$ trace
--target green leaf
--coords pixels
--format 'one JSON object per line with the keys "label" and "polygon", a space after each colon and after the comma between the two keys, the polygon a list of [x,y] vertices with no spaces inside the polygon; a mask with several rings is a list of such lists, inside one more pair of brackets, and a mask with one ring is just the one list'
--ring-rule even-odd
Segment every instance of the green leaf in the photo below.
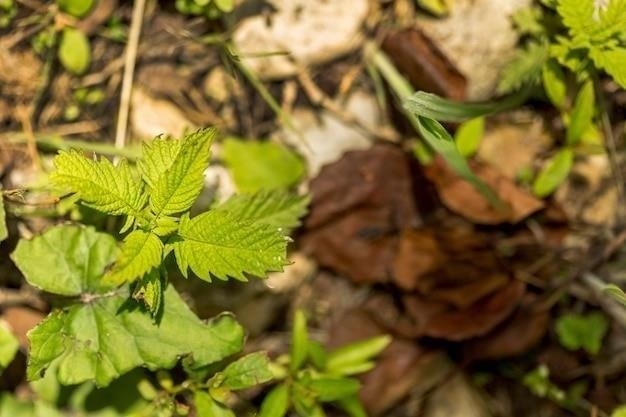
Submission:
{"label": "green leaf", "polygon": [[240,390],[256,386],[269,381],[273,378],[273,374],[269,368],[269,360],[265,352],[256,352],[247,355],[228,365],[223,371],[219,373],[221,382],[218,386],[230,390]]}
{"label": "green leaf", "polygon": [[10,329],[8,325],[5,321],[0,319],[0,371],[8,366],[12,361],[19,348],[19,343],[17,339],[13,334]]}
{"label": "green leaf", "polygon": [[[215,129],[210,128],[200,130],[184,137],[172,161],[174,145],[156,145],[144,147],[144,157],[146,161],[143,165],[142,171],[149,185],[150,205],[152,211],[158,217],[181,213],[188,210],[201,192],[203,187],[203,173],[207,166],[210,155],[210,145],[216,133]],[[158,176],[154,175],[158,172],[154,167],[154,162],[164,159],[171,161],[167,169],[160,172]],[[156,139],[155,142],[164,141],[171,141],[171,139]],[[160,153],[165,147],[169,152]]]}
{"label": "green leaf", "polygon": [[91,53],[89,41],[87,37],[81,30],[69,27],[63,28],[58,51],[59,60],[65,69],[70,72],[77,75],[82,75],[89,67],[91,59]]}
{"label": "green leaf", "polygon": [[619,287],[613,284],[610,284],[605,287],[603,291],[609,294],[610,295],[625,306],[626,306],[626,293]]}
{"label": "green leaf", "polygon": [[590,54],[596,66],[604,70],[624,89],[626,89],[626,65],[623,64],[626,62],[626,48],[619,48],[617,49],[602,50],[596,49],[591,50]]}
{"label": "green leaf", "polygon": [[457,130],[454,138],[458,151],[465,157],[469,157],[473,155],[477,152],[479,145],[484,133],[484,117],[479,117],[477,118],[468,120],[460,125]]}
{"label": "green leaf", "polygon": [[291,342],[290,355],[290,368],[292,372],[298,370],[306,361],[308,349],[308,333],[305,313],[301,310],[296,310],[294,317]]}
{"label": "green leaf", "polygon": [[552,157],[545,165],[539,173],[533,184],[532,190],[535,195],[539,197],[546,197],[556,190],[556,189],[567,177],[572,167],[574,155],[572,150],[568,148],[564,148]]}
{"label": "green leaf", "polygon": [[4,199],[1,197],[3,196],[2,192],[2,188],[0,186],[0,242],[4,240],[8,237],[8,232],[6,224],[6,216],[4,206]]}
{"label": "green leaf", "polygon": [[183,141],[168,137],[158,137],[151,141],[146,141],[142,143],[142,152],[141,159],[138,160],[137,164],[143,180],[147,183],[150,188],[154,188],[159,180],[171,167],[181,149]]}
{"label": "green leaf", "polygon": [[90,12],[94,4],[94,0],[57,0],[57,4],[59,5],[59,9],[65,13],[69,14],[77,18],[81,18]]}
{"label": "green leaf", "polygon": [[41,323],[28,333],[31,346],[31,354],[28,365],[27,374],[30,380],[39,379],[50,365],[58,366],[58,380],[64,384],[74,384],[93,379],[99,387],[106,385],[122,374],[138,366],[144,366],[153,370],[173,367],[181,356],[190,356],[193,368],[203,366],[219,361],[240,350],[244,332],[232,317],[225,315],[207,323],[200,321],[189,309],[171,285],[164,292],[164,310],[158,326],[140,309],[129,307],[127,303],[128,291],[118,291],[111,295],[92,296],[93,301],[81,305],[77,304],[63,310],[55,310]]}
{"label": "green leaf", "polygon": [[423,91],[418,91],[406,99],[403,103],[405,109],[412,114],[425,118],[441,121],[459,122],[499,112],[519,106],[526,99],[526,94],[515,94],[497,102],[469,103],[462,103],[446,99],[431,93],[427,93]]}
{"label": "green leaf", "polygon": [[55,171],[51,172],[50,179],[52,185],[65,191],[77,193],[86,204],[95,209],[113,215],[127,215],[133,217],[140,216],[146,201],[146,196],[143,192],[143,184],[132,175],[131,168],[125,160],[120,161],[119,166],[115,166],[107,159],[103,157],[98,160],[91,160],[84,157],[78,152],[74,150],[60,152],[54,160]]}
{"label": "green leaf", "polygon": [[163,302],[162,298],[163,294],[163,281],[161,275],[161,271],[159,268],[155,268],[145,275],[137,284],[133,292],[132,297],[145,305],[153,318],[157,318],[161,311]]}
{"label": "green leaf", "polygon": [[164,309],[158,325],[154,324],[149,316],[128,302],[129,291],[127,287],[115,289],[103,283],[101,277],[107,264],[114,259],[117,249],[114,239],[109,235],[97,232],[93,229],[74,226],[58,226],[29,241],[21,241],[12,256],[28,282],[54,294],[78,296],[80,302],[64,309],[56,309],[42,322],[28,333],[31,349],[27,372],[29,380],[40,379],[48,367],[56,368],[60,383],[73,384],[93,379],[100,387],[139,365],[154,369],[171,368],[182,356],[188,356],[192,368],[201,367],[219,361],[240,350],[244,332],[231,316],[224,315],[208,323],[201,322],[189,309],[171,285],[164,291]]}
{"label": "green leaf", "polygon": [[418,116],[417,121],[420,133],[429,145],[438,153],[439,153],[458,175],[470,183],[495,207],[500,207],[502,204],[499,198],[487,184],[485,183],[472,172],[467,162],[457,149],[453,139],[441,124],[435,120]]}
{"label": "green leaf", "polygon": [[565,75],[561,67],[555,59],[548,59],[542,69],[542,75],[543,87],[551,103],[560,109],[564,109],[567,98],[567,87]]}
{"label": "green leaf", "polygon": [[333,374],[348,375],[343,370],[368,361],[382,352],[391,342],[391,336],[383,335],[369,339],[352,343],[336,349],[329,353],[326,365],[326,369]]}
{"label": "green leaf", "polygon": [[600,22],[593,36],[595,42],[602,45],[607,43],[610,38],[616,38],[623,37],[626,32],[626,0],[609,0],[605,7],[600,7],[597,14],[600,20]]}
{"label": "green leaf", "polygon": [[232,197],[224,203],[217,207],[217,210],[223,210],[232,213],[234,217],[241,221],[248,221],[269,226],[287,231],[300,225],[300,219],[306,212],[306,208],[310,200],[308,196],[300,196],[292,195],[283,190],[275,189],[277,190],[264,190],[251,194],[245,194],[237,195]]}
{"label": "green leaf", "polygon": [[274,388],[267,394],[262,403],[258,417],[284,417],[287,413],[289,405],[289,387],[285,384],[280,384]]}
{"label": "green leaf", "polygon": [[181,219],[178,233],[181,239],[173,244],[177,262],[182,273],[186,276],[189,269],[200,278],[209,281],[212,275],[220,279],[231,277],[242,281],[246,280],[245,273],[260,277],[265,275],[267,271],[279,271],[286,263],[286,239],[279,231],[272,227],[247,221],[240,221],[235,215],[223,210],[212,210],[199,215],[192,219],[185,217]]}
{"label": "green leaf", "polygon": [[540,82],[541,78],[542,69],[549,56],[549,49],[547,44],[531,41],[522,49],[516,50],[516,56],[504,69],[501,75],[497,90],[499,94],[504,94],[519,90],[524,86],[532,86],[536,85]]}
{"label": "green leaf", "polygon": [[595,103],[593,81],[589,80],[583,84],[577,95],[570,119],[566,134],[567,145],[574,145],[578,143],[587,130],[592,125],[595,107]]}
{"label": "green leaf", "polygon": [[626,417],[626,405],[623,405],[618,407],[611,413],[611,417]]}
{"label": "green leaf", "polygon": [[125,283],[131,282],[142,277],[153,269],[158,267],[162,262],[164,246],[159,237],[155,234],[138,229],[132,232],[125,238],[121,248],[121,253],[113,268],[104,276],[104,281],[119,285]]}
{"label": "green leaf", "polygon": [[336,402],[336,405],[347,413],[351,417],[367,417],[367,414],[365,410],[358,397],[359,396],[354,396],[346,397],[341,399]]}
{"label": "green leaf", "polygon": [[114,288],[113,285],[102,282],[101,277],[105,268],[115,260],[119,251],[115,239],[110,235],[96,232],[95,228],[63,225],[51,228],[41,235],[31,240],[20,240],[11,257],[23,274],[28,283],[44,291],[65,296],[78,296],[91,293],[104,293]]}
{"label": "green leaf", "polygon": [[196,407],[197,417],[236,417],[232,410],[228,409],[226,406],[214,400],[210,395],[205,392],[201,391],[194,391],[194,403]]}
{"label": "green leaf", "polygon": [[591,313],[587,315],[571,314],[562,315],[557,321],[555,329],[562,346],[570,350],[577,350],[582,348],[592,355],[597,354],[601,347],[603,338],[608,328],[608,320],[600,313]]}
{"label": "green leaf", "polygon": [[323,377],[316,378],[303,382],[304,385],[314,393],[319,401],[324,402],[336,401],[344,398],[353,396],[357,394],[361,386],[358,380],[350,378],[346,378],[322,376]]}
{"label": "green leaf", "polygon": [[287,188],[297,183],[303,176],[305,172],[305,166],[303,162],[298,156],[282,145],[267,141],[263,142],[245,141],[230,138],[224,141],[221,155],[232,174],[235,183],[239,191],[243,193],[251,193],[264,189]]}
{"label": "green leaf", "polygon": [[572,37],[586,37],[598,26],[598,20],[594,18],[594,13],[595,9],[594,4],[594,0],[558,0],[557,10],[565,25],[570,31]]}

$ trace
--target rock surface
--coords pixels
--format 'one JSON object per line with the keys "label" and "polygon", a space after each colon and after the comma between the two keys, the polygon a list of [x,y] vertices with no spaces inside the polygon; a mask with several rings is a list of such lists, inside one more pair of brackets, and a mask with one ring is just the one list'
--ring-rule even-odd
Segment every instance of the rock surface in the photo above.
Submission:
{"label": "rock surface", "polygon": [[451,9],[451,14],[446,19],[437,19],[423,15],[417,18],[417,27],[421,30],[437,45],[465,76],[468,82],[467,100],[483,100],[493,96],[498,80],[500,71],[513,57],[518,37],[509,17],[516,11],[531,4],[533,0],[458,0]]}
{"label": "rock surface", "polygon": [[368,12],[368,0],[353,0],[349,1],[339,0],[314,1],[308,0],[270,0],[275,11],[269,15],[261,14],[243,20],[234,32],[233,39],[245,65],[263,79],[279,79],[288,77],[296,73],[298,65],[315,65],[327,62],[358,47],[363,39],[360,28]]}

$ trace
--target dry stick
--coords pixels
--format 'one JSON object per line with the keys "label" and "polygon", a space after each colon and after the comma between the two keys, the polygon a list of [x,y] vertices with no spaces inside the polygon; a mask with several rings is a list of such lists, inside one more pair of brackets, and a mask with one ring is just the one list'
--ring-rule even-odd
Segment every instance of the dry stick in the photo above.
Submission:
{"label": "dry stick", "polygon": [[125,144],[129,114],[130,102],[136,58],[141,30],[142,26],[146,0],[136,0],[134,4],[128,41],[125,53],[124,71],[122,84],[115,139],[115,146],[118,148],[123,148]]}
{"label": "dry stick", "polygon": [[602,117],[602,126],[604,131],[610,166],[615,182],[619,203],[617,213],[618,218],[617,221],[618,225],[623,226],[624,224],[626,212],[626,199],[624,189],[624,178],[617,159],[617,151],[616,142],[609,117],[607,105],[602,91],[598,88],[596,93]]}

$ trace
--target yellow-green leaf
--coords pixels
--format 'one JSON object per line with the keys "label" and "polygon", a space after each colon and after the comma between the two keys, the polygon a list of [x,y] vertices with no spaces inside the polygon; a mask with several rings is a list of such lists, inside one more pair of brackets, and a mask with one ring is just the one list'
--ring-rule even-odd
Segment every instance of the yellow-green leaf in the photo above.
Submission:
{"label": "yellow-green leaf", "polygon": [[91,52],[89,40],[83,32],[74,28],[66,27],[62,33],[58,51],[58,56],[61,63],[66,70],[77,75],[82,75],[89,68],[91,60]]}

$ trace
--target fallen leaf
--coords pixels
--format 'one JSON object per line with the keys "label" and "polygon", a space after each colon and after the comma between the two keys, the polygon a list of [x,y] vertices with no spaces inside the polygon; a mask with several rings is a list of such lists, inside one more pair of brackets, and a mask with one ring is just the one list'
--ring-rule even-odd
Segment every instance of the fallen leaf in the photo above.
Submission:
{"label": "fallen leaf", "polygon": [[474,173],[493,189],[506,206],[502,208],[495,208],[470,184],[456,175],[445,163],[441,158],[436,158],[433,163],[425,167],[426,176],[433,182],[442,201],[449,209],[471,221],[480,224],[486,224],[517,223],[544,207],[544,203],[518,186],[514,182],[487,165],[476,163],[471,164]]}
{"label": "fallen leaf", "polygon": [[531,303],[532,298],[527,296],[521,306],[508,321],[486,336],[468,341],[463,347],[463,359],[465,364],[488,359],[499,359],[518,356],[527,352],[539,343],[547,331],[550,317],[548,311],[542,308],[533,307]]}
{"label": "fallen leaf", "polygon": [[413,198],[413,190],[408,159],[402,150],[394,146],[378,144],[367,150],[347,152],[340,161],[325,166],[311,184],[311,210],[305,222],[305,233],[301,241],[303,250],[314,257],[321,265],[339,272],[356,282],[386,282],[390,280],[393,257],[399,231],[416,226],[420,221]]}
{"label": "fallen leaf", "polygon": [[433,93],[450,98],[461,100],[465,98],[466,81],[464,77],[438,48],[421,32],[415,29],[407,29],[389,33],[383,41],[382,48],[400,72],[404,73],[415,89]]}

